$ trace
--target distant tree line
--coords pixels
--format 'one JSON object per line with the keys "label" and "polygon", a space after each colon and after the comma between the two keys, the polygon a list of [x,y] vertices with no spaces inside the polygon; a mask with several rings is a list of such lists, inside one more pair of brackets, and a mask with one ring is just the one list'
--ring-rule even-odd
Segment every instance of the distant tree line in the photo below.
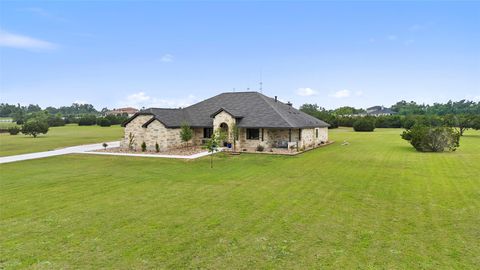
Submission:
{"label": "distant tree line", "polygon": [[[462,100],[457,102],[450,101],[446,103],[435,103],[432,105],[418,104],[412,101],[411,102],[401,101],[391,106],[390,109],[398,113],[394,115],[382,116],[355,116],[355,114],[364,113],[364,110],[351,107],[343,107],[332,110],[327,110],[315,104],[305,104],[300,107],[300,110],[330,124],[330,128],[337,128],[338,126],[353,127],[356,122],[361,122],[362,126],[371,126],[366,122],[371,122],[375,128],[403,128],[410,129],[416,124],[434,127],[446,126],[457,128],[461,136],[466,129],[480,129],[480,102]],[[362,119],[362,121],[357,120]]]}
{"label": "distant tree line", "polygon": [[125,121],[128,117],[127,115],[108,115],[103,118],[102,113],[108,111],[108,108],[104,108],[100,111],[97,111],[92,104],[80,104],[74,103],[70,106],[62,106],[58,108],[52,107],[47,107],[43,110],[39,105],[33,104],[26,106],[16,105],[5,103],[0,103],[0,117],[11,117],[13,121],[20,125],[22,125],[32,118],[44,120],[46,121],[49,127],[62,126],[66,124],[93,125],[107,126],[120,124]]}

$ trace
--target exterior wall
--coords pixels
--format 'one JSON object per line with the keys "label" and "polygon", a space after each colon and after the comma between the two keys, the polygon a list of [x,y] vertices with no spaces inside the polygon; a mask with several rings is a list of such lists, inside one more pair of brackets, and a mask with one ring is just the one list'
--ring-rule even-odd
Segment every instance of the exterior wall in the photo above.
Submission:
{"label": "exterior wall", "polygon": [[[260,135],[258,140],[250,140],[246,138],[246,129],[241,127],[239,134],[239,140],[238,142],[239,148],[254,148],[260,145],[264,146],[266,148],[273,148],[278,141],[284,141],[289,142],[289,129],[278,129],[260,128]],[[298,129],[291,129],[291,142],[295,142],[299,141],[299,133]],[[264,133],[263,136],[263,142],[262,139],[262,129]]]}
{"label": "exterior wall", "polygon": [[[133,146],[134,150],[141,151],[141,143],[145,142],[149,151],[155,151],[155,144],[158,143],[161,151],[162,151],[183,146],[184,144],[181,140],[180,136],[181,128],[166,128],[160,121],[154,121],[149,124],[147,128],[143,128],[142,125],[146,122],[151,119],[152,116],[144,116],[142,115],[137,117],[127,124],[125,128],[124,138],[121,142],[121,147],[127,149],[129,142],[129,134],[132,133],[135,137],[135,142]],[[194,135],[192,139],[189,143],[190,145],[199,143],[202,139],[197,136],[203,137],[203,129],[194,129]]]}
{"label": "exterior wall", "polygon": [[141,127],[143,124],[152,118],[152,116],[150,115],[140,115],[136,117],[133,120],[127,124],[124,130],[124,137],[122,141],[121,142],[121,147],[127,149],[129,145],[129,135],[130,133],[134,135],[134,141],[135,139],[133,146],[134,149],[141,149],[141,144],[144,140],[146,129]]}
{"label": "exterior wall", "polygon": [[229,126],[228,127],[227,141],[231,141],[233,139],[232,136],[231,131],[232,126],[236,123],[236,119],[234,118],[228,113],[224,111],[222,111],[215,116],[213,120],[213,127],[214,131],[215,131],[221,127],[219,126],[223,123],[225,123]]}
{"label": "exterior wall", "polygon": [[[328,128],[318,128],[302,129],[300,134],[299,133],[299,129],[291,129],[291,138],[289,134],[289,129],[270,129],[264,128],[263,131],[264,132],[263,141],[262,140],[262,128],[260,128],[260,138],[257,140],[250,140],[246,139],[246,129],[241,127],[239,134],[239,139],[237,143],[238,147],[237,151],[246,148],[255,148],[259,145],[269,148],[275,147],[276,143],[280,141],[289,142],[298,142],[299,147],[311,148],[318,145],[322,142],[328,141]],[[316,136],[316,130],[318,130],[318,139]],[[299,134],[301,137],[299,139]]]}

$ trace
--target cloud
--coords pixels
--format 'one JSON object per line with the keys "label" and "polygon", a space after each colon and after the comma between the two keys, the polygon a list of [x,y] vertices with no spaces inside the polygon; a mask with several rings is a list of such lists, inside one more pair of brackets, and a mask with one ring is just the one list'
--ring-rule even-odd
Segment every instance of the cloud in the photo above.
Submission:
{"label": "cloud", "polygon": [[297,95],[306,97],[307,96],[313,96],[318,94],[319,93],[315,90],[311,88],[298,88],[297,91]]}
{"label": "cloud", "polygon": [[161,57],[160,61],[163,62],[173,62],[174,58],[174,56],[170,54],[165,54]]}
{"label": "cloud", "polygon": [[0,46],[5,47],[16,48],[20,49],[41,50],[51,50],[57,48],[56,44],[46,41],[22,35],[11,33],[0,29]]}
{"label": "cloud", "polygon": [[350,91],[345,89],[346,90],[341,90],[334,93],[330,95],[330,97],[339,98],[346,98],[351,96],[351,92]]}
{"label": "cloud", "polygon": [[185,98],[169,99],[161,99],[147,95],[144,91],[128,95],[125,99],[117,103],[120,106],[140,108],[144,107],[146,108],[150,107],[171,108],[186,107],[198,101],[194,95],[189,95]]}
{"label": "cloud", "polygon": [[363,95],[363,91],[356,91],[355,94],[355,96],[362,96]]}
{"label": "cloud", "polygon": [[87,101],[83,100],[75,100],[73,103],[81,105],[82,104],[88,104]]}

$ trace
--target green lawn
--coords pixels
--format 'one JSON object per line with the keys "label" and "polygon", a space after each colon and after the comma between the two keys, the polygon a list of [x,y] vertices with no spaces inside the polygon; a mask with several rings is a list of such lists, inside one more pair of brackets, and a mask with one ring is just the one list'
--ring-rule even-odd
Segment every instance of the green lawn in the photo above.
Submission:
{"label": "green lawn", "polygon": [[43,151],[52,150],[63,147],[72,146],[83,144],[120,140],[123,135],[123,129],[119,126],[104,127],[96,126],[89,126],[68,125],[61,127],[51,127],[46,135],[40,135],[36,138],[19,133],[18,135],[13,136],[6,133],[0,134],[0,156],[6,156],[20,154]]}
{"label": "green lawn", "polygon": [[[1,178],[0,195],[0,268],[94,269],[105,268],[124,269],[183,268],[234,269],[322,269],[478,269],[480,261],[480,132],[469,131],[461,140],[461,146],[455,153],[418,153],[399,137],[400,130],[378,130],[373,133],[355,133],[345,129],[331,131],[331,138],[338,143],[293,157],[247,154],[233,157],[217,155],[211,170],[208,158],[192,161],[107,156],[71,155],[0,165]],[[348,147],[340,145],[345,139],[351,143]]]}

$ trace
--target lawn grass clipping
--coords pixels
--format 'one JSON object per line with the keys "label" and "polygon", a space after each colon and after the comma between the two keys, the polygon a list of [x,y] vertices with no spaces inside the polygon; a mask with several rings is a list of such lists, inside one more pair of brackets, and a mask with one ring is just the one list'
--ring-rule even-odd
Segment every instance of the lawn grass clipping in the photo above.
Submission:
{"label": "lawn grass clipping", "polygon": [[[355,133],[348,129],[331,130],[330,137],[338,143],[293,157],[263,155],[215,156],[213,169],[209,168],[208,158],[191,161],[107,156],[71,155],[0,165],[1,178],[0,261],[4,268],[105,268],[126,269],[169,268],[250,269],[254,268],[341,269],[363,268],[400,269],[475,269],[480,263],[480,132],[469,131],[461,140],[461,147],[454,153],[419,153],[400,137],[401,129],[377,129],[371,133]],[[346,139],[351,145],[341,146]]]}
{"label": "lawn grass clipping", "polygon": [[90,126],[67,125],[60,127],[50,127],[47,134],[41,134],[36,138],[19,133],[18,135],[10,135],[7,133],[0,134],[0,156],[5,156],[29,153],[35,152],[52,150],[64,147],[93,143],[99,143],[109,141],[120,140],[123,135],[123,129],[119,125],[108,127]]}

